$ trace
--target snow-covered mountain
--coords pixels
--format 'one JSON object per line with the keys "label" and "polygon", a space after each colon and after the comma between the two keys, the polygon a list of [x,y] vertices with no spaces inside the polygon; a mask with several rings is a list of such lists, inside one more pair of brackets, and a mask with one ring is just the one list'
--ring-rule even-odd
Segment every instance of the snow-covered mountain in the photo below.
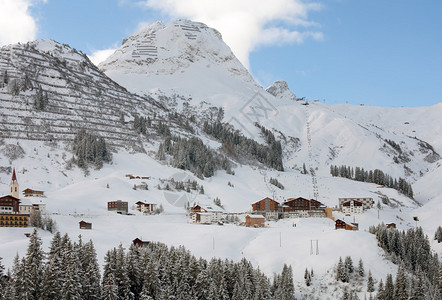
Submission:
{"label": "snow-covered mountain", "polygon": [[263,125],[279,137],[283,146],[285,167],[300,170],[304,163],[325,177],[329,174],[330,165],[344,165],[363,168],[367,170],[381,169],[394,177],[403,177],[413,182],[420,178],[431,169],[442,151],[441,125],[434,122],[442,109],[441,104],[426,108],[393,108],[340,105],[328,105],[323,103],[299,101],[284,81],[278,81],[265,90],[257,84],[234,56],[217,31],[202,24],[183,20],[178,20],[166,26],[158,22],[141,29],[124,41],[121,47],[98,67],[111,78],[134,93],[149,95],[159,100],[164,96],[177,101],[162,103],[170,108],[186,114],[203,115],[213,107],[221,107],[224,111],[224,120],[246,135],[262,142],[256,123]]}
{"label": "snow-covered mountain", "polygon": [[160,113],[164,112],[164,107],[151,98],[144,98],[131,93],[111,80],[94,66],[85,55],[66,45],[62,45],[52,40],[40,40],[24,44],[19,44],[2,47],[0,51],[0,94],[2,119],[1,128],[2,137],[18,139],[37,139],[57,141],[71,141],[79,129],[85,129],[99,134],[107,138],[108,143],[118,146],[129,146],[138,142],[138,136],[124,123],[124,117],[132,118],[139,110],[146,114],[155,112]]}
{"label": "snow-covered mountain", "polygon": [[[412,217],[419,216],[426,233],[432,235],[439,220],[437,211],[440,206],[442,187],[438,182],[442,172],[440,156],[442,152],[442,104],[417,108],[394,108],[328,104],[297,98],[284,81],[278,81],[266,89],[262,88],[236,58],[217,31],[201,23],[179,20],[167,25],[157,22],[141,29],[123,41],[121,47],[97,68],[81,52],[50,40],[7,46],[0,49],[0,111],[2,115],[0,149],[0,187],[3,194],[7,194],[12,168],[16,168],[21,188],[31,187],[45,191],[48,211],[57,222],[60,231],[93,239],[101,258],[109,248],[121,242],[127,246],[134,237],[164,242],[170,245],[184,245],[197,255],[207,258],[214,256],[237,260],[246,257],[268,274],[279,272],[285,262],[296,268],[295,278],[301,290],[303,268],[314,268],[318,277],[333,282],[332,269],[340,256],[351,255],[355,262],[361,257],[377,279],[396,272],[397,266],[385,262],[374,237],[366,231],[371,224],[396,222],[399,229],[407,229],[415,225]],[[214,198],[219,198],[226,212],[242,213],[250,210],[252,203],[269,196],[281,202],[290,197],[314,198],[316,192],[312,179],[317,182],[318,200],[330,207],[336,207],[338,197],[371,197],[383,207],[380,212],[374,209],[350,218],[359,223],[360,232],[335,231],[333,222],[327,219],[295,219],[269,223],[269,228],[255,230],[228,224],[221,227],[188,224],[184,203],[213,204]],[[216,170],[213,177],[199,177],[187,170],[174,168],[171,160],[158,158],[159,146],[165,141],[164,126],[169,127],[175,137],[198,139],[216,153],[226,155],[235,173]],[[204,132],[204,126],[221,120],[251,140],[266,145],[266,138],[257,124],[270,130],[281,144],[284,171],[275,170],[254,159],[244,159],[227,151],[222,141]],[[72,156],[71,141],[80,128],[101,135],[113,146],[113,160],[99,171],[89,167],[89,175],[75,166],[68,166]],[[411,183],[418,203],[393,189],[331,176],[330,165],[379,169],[395,178],[402,177]],[[27,241],[22,233],[30,229],[12,228],[1,235],[0,254],[9,267],[16,252],[23,255]],[[164,207],[164,215],[144,216],[133,206],[139,200],[152,201]],[[129,202],[132,216],[116,215],[106,211],[108,200],[124,199]],[[165,187],[175,181],[193,180],[204,187],[204,193]],[[311,239],[320,240],[321,255],[317,257],[309,255]],[[149,123],[145,132],[137,131],[135,121],[144,116]],[[78,222],[82,219],[93,222],[93,231],[78,230]],[[281,189],[269,183],[270,178],[276,178],[285,188]],[[46,246],[52,235],[43,232],[43,239]],[[127,174],[140,175],[145,179],[128,179]],[[434,242],[431,247],[440,254],[442,247]],[[334,212],[335,217],[351,219],[339,212]],[[386,196],[391,200],[391,205],[381,202]],[[310,174],[303,174],[304,163]]]}

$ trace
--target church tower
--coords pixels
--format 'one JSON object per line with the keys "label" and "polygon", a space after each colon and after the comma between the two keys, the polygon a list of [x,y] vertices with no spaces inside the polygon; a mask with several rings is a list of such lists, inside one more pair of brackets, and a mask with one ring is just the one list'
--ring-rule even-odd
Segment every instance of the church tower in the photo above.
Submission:
{"label": "church tower", "polygon": [[19,185],[16,176],[15,168],[14,168],[12,176],[12,179],[10,185],[10,195],[18,199],[19,199]]}

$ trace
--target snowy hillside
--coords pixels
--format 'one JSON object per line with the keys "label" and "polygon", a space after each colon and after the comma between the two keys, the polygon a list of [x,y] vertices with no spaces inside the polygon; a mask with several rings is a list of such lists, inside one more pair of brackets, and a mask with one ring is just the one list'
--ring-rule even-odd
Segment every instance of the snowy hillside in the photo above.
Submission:
{"label": "snowy hillside", "polygon": [[[21,190],[32,188],[45,191],[48,214],[57,222],[59,232],[94,240],[101,264],[105,252],[121,242],[126,249],[134,238],[184,246],[197,256],[227,258],[238,261],[244,256],[270,277],[287,263],[294,267],[297,295],[313,292],[303,284],[303,270],[314,268],[317,299],[335,299],[341,295],[334,278],[334,268],[340,257],[351,256],[354,262],[362,259],[377,281],[397,271],[397,266],[386,259],[369,227],[381,223],[395,223],[403,231],[417,225],[413,217],[418,217],[425,233],[431,237],[439,224],[442,188],[440,184],[442,143],[441,105],[417,108],[393,108],[327,104],[298,98],[283,81],[278,81],[266,90],[259,86],[236,58],[216,30],[195,22],[179,20],[167,25],[158,22],[141,29],[125,40],[117,51],[97,68],[80,52],[50,39],[0,48],[0,112],[2,116],[0,147],[0,193],[8,194],[12,168],[16,169]],[[198,204],[215,206],[215,199],[221,202],[223,212],[242,220],[251,209],[251,204],[269,196],[281,203],[292,197],[316,198],[326,206],[334,208],[333,217],[359,224],[359,231],[334,230],[334,222],[325,218],[302,218],[267,221],[265,228],[247,228],[231,222],[222,226],[191,224],[185,206]],[[102,136],[111,147],[112,160],[100,169],[93,166],[80,168],[72,162],[72,141],[80,128]],[[379,169],[394,178],[403,177],[412,184],[415,200],[383,185],[330,176],[331,165],[370,170]],[[24,236],[33,228],[0,228],[0,255],[8,268],[17,252],[23,257],[28,239]],[[362,214],[348,216],[336,210],[339,197],[372,197],[376,206]],[[165,209],[160,215],[143,215],[135,209],[138,201],[150,202]],[[107,201],[127,200],[130,215],[121,215],[107,211]],[[267,163],[280,154],[283,167],[280,172]],[[195,181],[195,189],[178,189],[173,183]],[[80,230],[78,224],[81,219],[92,223],[92,231]],[[39,231],[46,247],[53,236],[46,231]],[[432,249],[441,256],[442,246],[432,240]],[[229,166],[224,168],[204,160],[208,157]],[[283,188],[270,184],[271,179],[279,181]],[[231,133],[231,140],[221,138]],[[364,297],[365,287],[358,295]]]}
{"label": "snowy hillside", "polygon": [[59,141],[72,140],[77,131],[81,129],[91,130],[106,137],[109,143],[118,146],[128,146],[137,142],[138,138],[125,124],[121,122],[122,115],[131,118],[141,109],[144,113],[151,113],[155,111],[161,113],[165,109],[151,98],[144,98],[130,93],[107,77],[94,66],[85,55],[66,45],[62,45],[52,40],[41,40],[24,44],[19,44],[2,47],[0,51],[0,92],[1,106],[0,111],[2,116],[1,133],[4,138]]}
{"label": "snowy hillside", "polygon": [[[224,120],[247,136],[262,142],[260,132],[255,123],[263,125],[280,138],[283,147],[284,167],[301,170],[303,163],[325,177],[330,173],[330,165],[345,165],[369,170],[380,169],[395,178],[402,177],[411,182],[417,181],[432,168],[442,152],[441,124],[434,124],[442,110],[441,104],[426,108],[392,108],[339,105],[328,105],[318,102],[297,101],[295,96],[284,81],[279,81],[265,90],[255,83],[247,71],[236,59],[215,30],[200,23],[178,20],[166,26],[158,22],[141,29],[124,41],[121,47],[99,66],[107,75],[133,92],[150,95],[170,108],[187,115],[204,116],[214,107],[223,107]],[[233,69],[241,71],[231,73]]]}

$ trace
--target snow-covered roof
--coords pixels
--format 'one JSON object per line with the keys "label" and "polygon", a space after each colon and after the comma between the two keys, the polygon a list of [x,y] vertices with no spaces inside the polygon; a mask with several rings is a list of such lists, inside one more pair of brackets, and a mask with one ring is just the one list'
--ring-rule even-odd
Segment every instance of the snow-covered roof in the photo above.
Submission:
{"label": "snow-covered roof", "polygon": [[249,215],[247,216],[253,219],[264,219],[264,216],[260,215]]}

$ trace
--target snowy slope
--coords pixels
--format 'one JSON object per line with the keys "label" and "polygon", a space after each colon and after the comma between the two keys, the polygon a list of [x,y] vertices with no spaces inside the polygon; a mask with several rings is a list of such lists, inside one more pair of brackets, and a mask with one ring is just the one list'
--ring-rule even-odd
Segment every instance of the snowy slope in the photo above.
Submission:
{"label": "snowy slope", "polygon": [[[0,49],[0,98],[1,102],[0,113],[2,117],[1,130],[1,136],[5,138],[61,141],[72,140],[77,131],[81,129],[92,131],[107,138],[109,144],[113,144],[117,146],[127,146],[138,142],[138,137],[127,124],[122,124],[121,119],[122,115],[130,117],[142,110],[144,114],[155,112],[160,115],[164,112],[164,108],[151,98],[144,98],[130,93],[98,70],[89,60],[87,56],[76,50],[51,40],[39,40],[30,43],[5,46]],[[47,99],[43,108],[35,107],[39,97]]]}
{"label": "snowy slope", "polygon": [[[307,107],[304,101],[298,101],[284,81],[278,81],[266,91],[255,82],[247,71],[234,56],[216,31],[200,23],[178,20],[166,26],[158,22],[141,29],[125,40],[120,48],[99,66],[107,75],[134,93],[148,94],[160,101],[163,94],[172,97],[176,101],[163,103],[171,109],[190,115],[200,116],[206,114],[210,107],[220,107],[224,109],[224,120],[246,135],[262,142],[259,131],[254,124],[258,123],[274,131],[283,141],[285,168],[301,169],[303,162],[323,175],[327,175],[331,164],[363,167],[367,170],[381,169],[395,178],[403,177],[412,182],[416,181],[431,168],[442,152],[441,125],[432,126],[442,108],[441,104],[428,108],[401,108],[363,107],[347,105],[328,105],[311,101]],[[313,154],[311,160],[308,151],[307,127],[310,131]],[[401,147],[397,151],[385,141],[392,141]],[[431,132],[424,128],[432,128]]]}
{"label": "snowy slope", "polygon": [[[372,225],[395,222],[400,230],[415,226],[413,216],[418,216],[426,233],[431,237],[440,222],[439,214],[442,190],[439,180],[442,170],[438,153],[442,153],[442,129],[438,118],[442,112],[442,105],[418,108],[391,108],[327,104],[310,101],[299,101],[282,80],[265,90],[259,86],[234,56],[217,31],[199,23],[178,20],[166,26],[158,22],[140,30],[124,41],[120,49],[100,66],[102,73],[80,52],[48,40],[5,47],[0,50],[0,78],[7,69],[10,79],[23,81],[27,75],[35,86],[39,85],[50,95],[47,110],[37,111],[32,106],[35,90],[27,89],[12,96],[9,84],[0,87],[3,138],[0,142],[0,192],[7,194],[12,168],[16,168],[21,190],[28,187],[45,191],[48,213],[56,220],[59,230],[74,237],[81,233],[84,240],[93,239],[101,259],[106,251],[121,242],[126,248],[135,237],[162,242],[171,245],[184,245],[196,255],[208,258],[214,256],[238,260],[245,256],[267,273],[280,272],[283,263],[290,263],[295,269],[298,296],[303,287],[303,269],[314,268],[318,282],[333,282],[332,269],[340,257],[350,255],[355,263],[360,257],[377,280],[397,271],[396,266],[386,261],[373,236],[366,231]],[[194,135],[216,151],[221,144],[200,132],[203,119],[215,111],[213,107],[223,107],[225,120],[247,136],[265,143],[255,122],[273,131],[283,148],[284,173],[268,169],[257,164],[249,165],[236,164],[234,176],[218,170],[212,178],[199,179],[190,172],[176,169],[154,158],[161,138],[150,133],[145,136],[134,133],[132,119],[137,115],[152,118],[162,116],[162,120],[172,127],[174,123],[166,118],[167,113],[181,112],[188,118],[195,116]],[[207,226],[190,224],[184,203],[213,204],[213,199],[219,198],[226,212],[238,213],[242,219],[251,208],[251,204],[268,196],[280,202],[292,197],[314,198],[311,176],[300,174],[304,163],[316,173],[320,201],[329,207],[337,207],[339,197],[372,197],[376,204],[384,196],[388,196],[393,206],[381,205],[382,210],[370,209],[365,214],[349,217],[334,211],[334,217],[359,223],[360,232],[335,231],[329,219],[294,219],[268,223],[266,228],[258,229],[246,228],[231,224]],[[100,133],[115,146],[112,163],[99,170],[90,169],[89,176],[76,167],[67,168],[71,155],[68,142],[76,132],[70,128],[85,127]],[[383,170],[394,177],[403,177],[412,182],[417,200],[426,204],[420,207],[412,200],[392,189],[330,176],[329,169],[332,164]],[[0,255],[9,268],[16,253],[24,254],[27,241],[23,233],[30,232],[31,228],[0,229]],[[204,187],[205,193],[163,190],[170,179],[194,180]],[[143,216],[135,210],[134,204],[141,200],[164,206],[164,213],[157,216]],[[107,202],[119,199],[129,201],[130,216],[117,215],[106,211]],[[93,222],[93,231],[78,230],[78,223],[82,219]],[[310,255],[311,240],[319,240],[319,255]],[[286,187],[282,190],[268,183],[270,178],[275,178]],[[139,144],[145,151],[131,152],[129,144]],[[184,136],[193,135],[176,126],[174,133]],[[145,176],[150,179],[128,179],[125,174]],[[41,231],[46,246],[52,235]],[[134,185],[147,184],[148,190],[134,189]],[[441,255],[442,248],[433,242],[432,248]],[[402,150],[394,149],[386,140],[394,141]],[[319,299],[327,299],[331,294],[324,293]]]}

